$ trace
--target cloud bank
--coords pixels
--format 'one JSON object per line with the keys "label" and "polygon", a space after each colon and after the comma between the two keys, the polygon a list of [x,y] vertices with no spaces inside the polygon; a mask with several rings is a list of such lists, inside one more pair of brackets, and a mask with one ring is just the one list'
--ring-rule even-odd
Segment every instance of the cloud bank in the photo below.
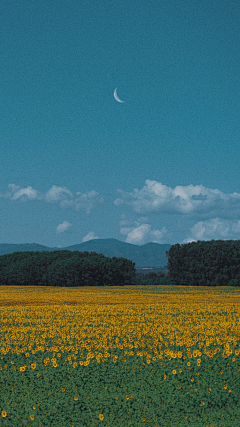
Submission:
{"label": "cloud bank", "polygon": [[122,218],[119,224],[120,228],[120,233],[123,235],[127,235],[125,242],[138,245],[145,244],[146,242],[161,243],[163,238],[164,238],[167,231],[166,227],[164,227],[160,230],[156,229],[152,229],[152,227],[149,223],[148,217],[140,217],[135,221],[128,220],[125,214],[122,214],[121,218]]}
{"label": "cloud bank", "polygon": [[95,239],[99,239],[99,237],[95,235],[96,234],[92,231],[88,233],[82,240],[82,242],[90,241],[91,240]]}
{"label": "cloud bank", "polygon": [[10,201],[26,202],[35,200],[39,200],[48,203],[59,203],[61,208],[66,208],[71,207],[77,211],[81,210],[85,211],[86,214],[90,214],[92,210],[98,205],[103,203],[103,198],[96,191],[92,190],[92,191],[83,193],[79,192],[73,193],[67,188],[54,185],[44,194],[39,191],[34,189],[30,186],[23,188],[14,184],[9,184],[6,194],[0,193],[0,197],[6,198],[12,200]]}
{"label": "cloud bank", "polygon": [[120,233],[124,235],[127,234],[127,238],[126,238],[125,242],[128,243],[139,245],[143,244],[147,241],[155,243],[160,243],[164,237],[164,236],[167,231],[167,230],[164,226],[161,231],[157,229],[152,229],[151,225],[149,224],[140,224],[142,225],[136,227],[130,228],[122,228],[120,229]]}
{"label": "cloud bank", "polygon": [[[144,188],[139,189],[135,188],[132,192],[125,192],[120,189],[117,190],[121,197],[114,200],[113,204],[117,207],[130,206],[135,214],[148,215],[145,217],[140,217],[135,221],[129,221],[124,213],[119,224],[121,234],[126,235],[126,242],[134,244],[144,244],[148,242],[164,243],[169,241],[177,230],[176,224],[171,231],[164,227],[160,229],[153,229],[151,224],[150,217],[154,216],[173,215],[180,217],[183,225],[182,233],[186,236],[180,243],[186,243],[199,240],[235,240],[240,239],[240,194],[236,193],[226,194],[217,189],[210,189],[200,185],[177,186],[173,189],[156,181],[146,179]],[[186,226],[189,222],[196,219],[197,221],[192,227]]]}
{"label": "cloud bank", "polygon": [[[117,190],[119,197],[110,201],[111,209],[116,210],[110,215],[117,215],[120,209],[121,217],[118,232],[125,237],[125,242],[142,245],[149,242],[162,243],[168,243],[173,242],[186,243],[199,240],[235,240],[240,239],[240,194],[235,192],[226,194],[217,189],[206,188],[202,185],[177,186],[173,189],[154,180],[146,180],[142,189],[134,188],[130,193],[120,189]],[[103,197],[94,190],[83,193],[79,192],[73,192],[64,186],[53,185],[47,192],[43,193],[29,186],[23,187],[10,183],[5,194],[0,191],[0,198],[7,199],[13,203],[22,203],[38,201],[47,204],[57,204],[62,208],[71,208],[77,212],[81,210],[88,214],[105,202]],[[64,220],[55,230],[58,235],[68,231],[74,225]],[[100,238],[91,231],[83,237],[82,242]],[[133,217],[130,221],[122,210],[126,212],[130,208],[132,212]],[[97,231],[105,234],[106,230],[100,230],[101,220]]]}
{"label": "cloud bank", "polygon": [[177,186],[173,189],[156,181],[146,179],[144,187],[140,190],[136,188],[131,192],[125,192],[119,188],[117,191],[121,196],[113,201],[115,206],[126,205],[131,206],[134,211],[139,214],[176,214],[192,216],[201,216],[206,217],[223,215],[229,217],[239,214],[240,208],[240,193],[225,194],[217,189],[210,189],[200,185]]}
{"label": "cloud bank", "polygon": [[65,220],[66,221],[62,221],[64,222],[60,224],[56,227],[56,233],[59,234],[60,234],[68,230],[73,224],[72,224]]}

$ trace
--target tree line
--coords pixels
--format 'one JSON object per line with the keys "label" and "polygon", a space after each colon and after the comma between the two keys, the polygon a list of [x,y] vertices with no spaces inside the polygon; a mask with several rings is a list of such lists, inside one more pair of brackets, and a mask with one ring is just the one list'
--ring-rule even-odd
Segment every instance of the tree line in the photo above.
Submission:
{"label": "tree line", "polygon": [[113,286],[131,284],[139,285],[148,284],[166,284],[165,275],[163,272],[143,274],[136,272],[135,263],[123,257],[113,257],[111,258],[95,252],[86,252],[63,250],[57,250],[55,251],[24,251],[11,253],[0,256],[0,285],[23,285],[46,286],[74,287],[83,286]]}
{"label": "tree line", "polygon": [[167,269],[168,267],[168,276],[172,284],[180,285],[213,286],[240,286],[240,240],[224,240],[199,241],[186,244],[174,244],[166,253],[168,260]]}
{"label": "tree line", "polygon": [[11,285],[59,286],[61,287],[90,286],[121,285],[131,282],[135,274],[134,264],[130,259],[114,257],[110,258],[95,252],[86,252],[63,250],[57,250],[55,251],[34,251],[16,252],[0,256],[0,284]]}
{"label": "tree line", "polygon": [[109,286],[138,285],[175,285],[208,286],[240,286],[240,240],[199,241],[186,244],[174,244],[166,253],[168,259],[167,274],[161,271],[137,274],[134,261],[121,257],[108,257],[95,252],[86,252],[64,250],[48,251],[34,251],[16,252],[0,256],[0,285],[24,285],[70,287],[89,286]]}

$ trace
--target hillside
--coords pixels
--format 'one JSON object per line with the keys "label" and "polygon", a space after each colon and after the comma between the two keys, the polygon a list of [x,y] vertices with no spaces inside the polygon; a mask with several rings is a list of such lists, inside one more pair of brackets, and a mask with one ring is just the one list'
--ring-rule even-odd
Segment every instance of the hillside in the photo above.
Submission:
{"label": "hillside", "polygon": [[79,251],[84,252],[84,251],[101,253],[106,256],[111,257],[123,257],[132,260],[135,264],[135,268],[153,267],[157,269],[167,270],[163,268],[167,265],[168,260],[166,256],[166,251],[168,251],[172,245],[168,244],[149,243],[141,246],[123,242],[116,239],[111,238],[109,239],[96,239],[63,248],[53,247],[52,248],[34,243],[32,244],[0,244],[0,255],[6,254],[19,251],[45,251],[62,250]]}

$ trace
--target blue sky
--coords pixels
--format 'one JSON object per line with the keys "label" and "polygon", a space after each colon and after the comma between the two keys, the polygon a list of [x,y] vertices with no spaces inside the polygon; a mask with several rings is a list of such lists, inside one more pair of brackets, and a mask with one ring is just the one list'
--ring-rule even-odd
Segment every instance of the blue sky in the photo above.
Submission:
{"label": "blue sky", "polygon": [[[37,243],[52,247],[65,247],[95,238],[113,238],[139,245],[151,242],[176,244],[199,240],[240,239],[240,30],[240,2],[231,0],[131,0],[105,0],[99,1],[57,0],[1,0],[0,7],[0,217],[0,243]],[[115,88],[123,103],[117,102],[113,96]]]}

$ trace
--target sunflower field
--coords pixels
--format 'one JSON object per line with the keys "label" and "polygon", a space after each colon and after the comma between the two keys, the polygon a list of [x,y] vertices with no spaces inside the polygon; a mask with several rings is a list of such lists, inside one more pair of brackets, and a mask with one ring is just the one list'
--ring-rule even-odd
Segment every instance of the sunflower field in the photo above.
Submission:
{"label": "sunflower field", "polygon": [[21,286],[0,286],[0,426],[19,427],[125,427],[129,426],[170,427],[240,427],[240,289],[227,287],[152,286],[96,287],[73,288]]}

